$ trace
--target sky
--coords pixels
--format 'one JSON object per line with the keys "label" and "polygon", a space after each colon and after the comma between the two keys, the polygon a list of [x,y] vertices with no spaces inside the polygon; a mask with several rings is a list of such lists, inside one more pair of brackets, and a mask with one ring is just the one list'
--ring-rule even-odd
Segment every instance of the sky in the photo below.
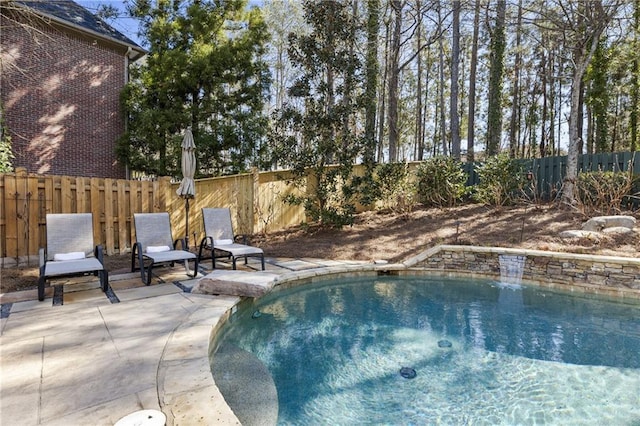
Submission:
{"label": "sky", "polygon": [[141,41],[137,35],[138,25],[138,20],[128,17],[124,6],[125,2],[122,0],[73,0],[91,12],[95,14],[98,9],[99,5],[110,5],[116,7],[121,13],[119,17],[115,19],[106,21],[108,24],[121,33],[137,43],[137,44],[141,45]]}
{"label": "sky", "polygon": [[[138,26],[138,20],[129,17],[125,9],[125,0],[75,0],[75,2],[81,5],[94,14],[100,5],[108,5],[113,6],[121,12],[120,17],[107,21],[111,26],[141,46],[142,46],[141,39],[137,36]],[[260,6],[263,2],[263,0],[249,0],[250,5]]]}

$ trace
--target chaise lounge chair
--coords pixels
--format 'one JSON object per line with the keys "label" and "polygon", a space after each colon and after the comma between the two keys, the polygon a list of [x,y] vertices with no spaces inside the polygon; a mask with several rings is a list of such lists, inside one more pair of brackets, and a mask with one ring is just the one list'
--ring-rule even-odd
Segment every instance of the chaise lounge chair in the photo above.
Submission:
{"label": "chaise lounge chair", "polygon": [[[163,213],[138,213],[134,214],[134,225],[136,236],[136,242],[133,247],[132,254],[132,264],[131,271],[134,272],[139,269],[141,274],[141,279],[146,285],[150,286],[153,266],[157,264],[163,264],[184,261],[186,272],[188,276],[196,278],[198,271],[198,257],[194,254],[184,249],[186,246],[184,239],[172,240],[172,235],[169,214],[165,212]],[[188,264],[189,260],[195,260],[194,272],[193,275],[189,274]],[[150,261],[145,273],[144,260]],[[177,244],[180,240],[182,249],[177,249]],[[136,259],[138,263],[136,267]]]}
{"label": "chaise lounge chair", "polygon": [[[200,244],[198,258],[203,260],[203,250],[211,250],[212,268],[216,267],[215,258],[231,258],[233,270],[236,270],[236,262],[238,258],[244,258],[246,265],[249,257],[260,257],[262,270],[265,270],[264,253],[262,249],[250,246],[246,244],[246,237],[233,235],[233,233],[230,209],[226,208],[202,208],[202,214],[204,223],[205,235]],[[243,238],[243,244],[235,242],[239,238]]]}
{"label": "chaise lounge chair", "polygon": [[93,222],[91,213],[75,213],[71,214],[46,214],[46,248],[39,248],[39,268],[38,297],[39,301],[43,301],[45,297],[45,280],[50,277],[65,277],[83,275],[91,273],[99,276],[102,290],[106,292],[108,288],[108,274],[104,266],[102,245],[94,246],[93,237]]}

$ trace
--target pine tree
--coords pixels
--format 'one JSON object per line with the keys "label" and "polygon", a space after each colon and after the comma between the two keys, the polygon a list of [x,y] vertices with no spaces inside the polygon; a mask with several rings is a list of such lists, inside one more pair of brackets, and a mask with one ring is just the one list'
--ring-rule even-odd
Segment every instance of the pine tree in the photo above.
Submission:
{"label": "pine tree", "polygon": [[244,171],[258,160],[259,142],[263,139],[266,127],[266,119],[262,113],[269,82],[268,66],[261,59],[267,34],[259,9],[248,10],[246,1],[236,0],[191,1],[181,7],[169,0],[158,0],[153,7],[149,2],[137,2],[131,12],[142,21],[141,31],[149,42],[149,53],[145,62],[132,71],[132,81],[127,86],[123,95],[123,102],[129,119],[128,130],[119,142],[119,155],[131,169],[159,175],[178,175],[182,134],[189,125],[193,131],[198,162],[198,175],[217,175]]}

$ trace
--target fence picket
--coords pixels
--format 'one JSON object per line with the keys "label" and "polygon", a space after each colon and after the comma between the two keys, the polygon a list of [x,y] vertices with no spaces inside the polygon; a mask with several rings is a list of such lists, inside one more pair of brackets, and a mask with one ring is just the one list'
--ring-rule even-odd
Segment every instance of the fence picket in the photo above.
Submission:
{"label": "fence picket", "polygon": [[126,246],[125,242],[127,239],[127,215],[129,200],[130,200],[129,195],[126,189],[126,181],[118,180],[117,183],[117,195],[116,199],[117,203],[117,220],[118,238],[117,247],[120,253],[123,253]]}
{"label": "fence picket", "polygon": [[114,235],[114,211],[113,188],[113,184],[112,186],[113,179],[107,178],[104,181],[104,220],[105,250],[107,255],[112,255],[115,253],[114,246],[115,248]]}
{"label": "fence picket", "polygon": [[4,244],[5,252],[4,256],[10,256],[15,258],[16,262],[19,262],[18,239],[18,218],[17,201],[18,195],[16,185],[17,172],[15,175],[9,175],[5,177],[4,182],[4,201],[3,199],[5,217],[3,222],[4,222],[5,233],[3,231],[4,239]]}

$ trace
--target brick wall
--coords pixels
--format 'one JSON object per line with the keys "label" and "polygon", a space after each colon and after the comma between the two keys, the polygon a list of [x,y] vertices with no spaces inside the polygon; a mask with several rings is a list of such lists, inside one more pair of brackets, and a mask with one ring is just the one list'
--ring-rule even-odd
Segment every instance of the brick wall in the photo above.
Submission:
{"label": "brick wall", "polygon": [[125,55],[100,45],[100,41],[85,40],[49,27],[37,30],[18,26],[2,15],[0,45],[3,66],[0,91],[5,122],[12,139],[12,145],[15,156],[14,167],[26,167],[29,172],[49,174],[96,177],[125,178],[125,169],[117,161],[115,152],[116,140],[124,131],[124,122],[120,114],[119,95],[125,80]]}

